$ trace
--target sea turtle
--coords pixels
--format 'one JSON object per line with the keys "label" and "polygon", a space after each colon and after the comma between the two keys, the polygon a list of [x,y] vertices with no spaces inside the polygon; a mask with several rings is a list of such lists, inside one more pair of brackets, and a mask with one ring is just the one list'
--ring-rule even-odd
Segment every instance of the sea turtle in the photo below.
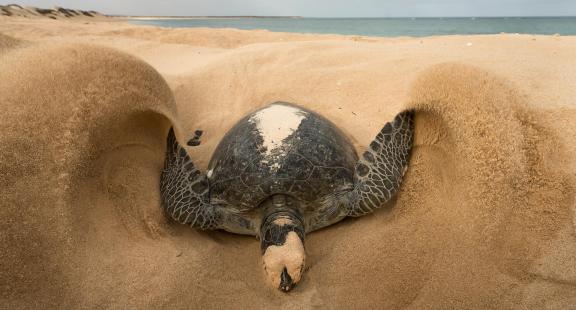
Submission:
{"label": "sea turtle", "polygon": [[[203,174],[194,165],[184,148],[178,144],[173,129],[168,132],[166,158],[160,186],[163,205],[168,216],[181,223],[200,229],[220,229],[239,234],[254,235],[260,239],[265,274],[272,286],[288,292],[301,279],[305,261],[304,239],[306,234],[339,221],[348,216],[355,217],[370,213],[387,201],[397,192],[408,165],[413,136],[413,112],[408,110],[400,113],[380,131],[360,160],[351,142],[334,124],[316,113],[289,103],[277,102],[263,108],[243,118],[225,135],[212,156],[207,172]],[[191,145],[198,145],[201,131],[197,131]]]}

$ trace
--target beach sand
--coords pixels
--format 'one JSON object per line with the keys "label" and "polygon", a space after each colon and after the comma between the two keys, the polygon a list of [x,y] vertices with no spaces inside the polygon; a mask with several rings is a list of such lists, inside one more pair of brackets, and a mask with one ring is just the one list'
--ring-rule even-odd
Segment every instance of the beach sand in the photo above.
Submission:
{"label": "beach sand", "polygon": [[[452,36],[417,38],[376,38],[328,35],[306,35],[224,29],[166,29],[132,25],[119,21],[78,21],[0,17],[0,219],[0,299],[6,309],[40,308],[189,309],[200,308],[299,309],[314,308],[451,309],[567,309],[576,306],[576,53],[576,37],[517,35]],[[196,129],[203,129],[202,144],[187,151],[202,170],[224,134],[243,116],[274,101],[290,101],[322,114],[340,127],[362,153],[384,124],[405,108],[417,110],[415,143],[408,173],[397,198],[371,215],[342,222],[309,235],[306,244],[308,269],[299,285],[288,295],[267,287],[265,282],[257,239],[223,232],[201,232],[167,221],[160,206],[159,183],[168,128],[173,124],[182,143],[193,136]]]}

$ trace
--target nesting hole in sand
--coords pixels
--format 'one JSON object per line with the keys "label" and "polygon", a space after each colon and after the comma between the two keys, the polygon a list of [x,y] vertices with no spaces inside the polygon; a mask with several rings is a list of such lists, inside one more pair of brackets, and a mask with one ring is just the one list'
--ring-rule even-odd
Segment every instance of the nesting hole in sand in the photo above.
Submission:
{"label": "nesting hole in sand", "polygon": [[[78,176],[79,180],[85,181],[79,188],[79,192],[85,192],[76,196],[78,200],[84,200],[86,206],[94,205],[88,200],[93,199],[100,202],[99,206],[95,206],[88,210],[106,218],[106,223],[92,222],[93,225],[108,225],[120,227],[130,234],[137,235],[143,234],[148,237],[155,238],[164,235],[167,226],[160,200],[159,183],[165,152],[165,134],[170,123],[164,116],[151,112],[138,112],[121,117],[108,124],[104,124],[93,130],[86,147],[90,155],[89,160],[86,164],[88,172],[83,176]],[[94,181],[96,178],[98,186],[90,188]]]}

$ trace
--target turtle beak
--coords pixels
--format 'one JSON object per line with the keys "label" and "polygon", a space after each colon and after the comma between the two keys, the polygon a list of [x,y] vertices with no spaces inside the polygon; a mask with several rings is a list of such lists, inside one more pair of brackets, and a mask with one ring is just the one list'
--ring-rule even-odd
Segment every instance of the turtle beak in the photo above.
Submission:
{"label": "turtle beak", "polygon": [[287,292],[291,290],[295,285],[295,284],[292,280],[292,279],[288,273],[286,266],[283,270],[280,278],[281,278],[279,289],[284,292]]}

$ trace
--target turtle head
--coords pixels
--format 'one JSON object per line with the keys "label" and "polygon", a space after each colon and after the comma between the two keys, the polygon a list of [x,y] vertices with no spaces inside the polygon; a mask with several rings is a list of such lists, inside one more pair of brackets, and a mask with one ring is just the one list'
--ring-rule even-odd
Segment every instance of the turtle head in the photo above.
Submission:
{"label": "turtle head", "polygon": [[264,216],[260,230],[261,249],[262,253],[264,270],[269,283],[274,287],[286,292],[292,289],[300,280],[304,270],[305,260],[304,237],[305,232],[302,217],[297,207],[297,203],[293,198],[283,195],[275,195],[264,203]]}

